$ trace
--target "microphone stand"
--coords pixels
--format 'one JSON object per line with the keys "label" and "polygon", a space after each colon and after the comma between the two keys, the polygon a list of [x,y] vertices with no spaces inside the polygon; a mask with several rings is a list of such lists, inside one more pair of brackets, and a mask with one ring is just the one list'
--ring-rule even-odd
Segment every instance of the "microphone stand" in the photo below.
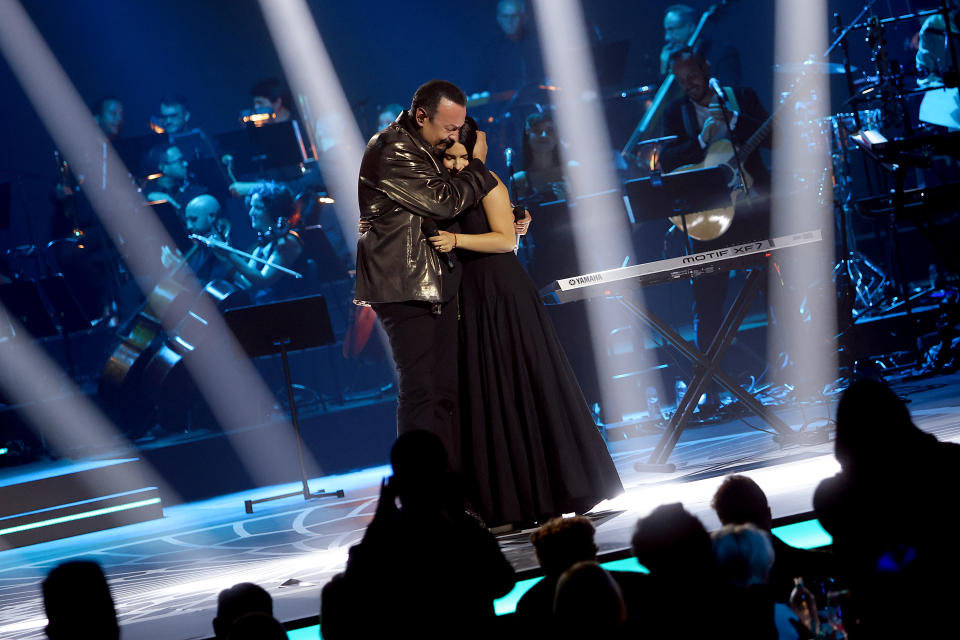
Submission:
{"label": "microphone stand", "polygon": [[739,145],[736,141],[731,121],[730,114],[727,108],[727,102],[722,86],[719,92],[714,92],[718,97],[719,102],[725,123],[727,125],[729,140],[733,149],[733,154],[736,161],[737,172],[739,177],[740,183],[743,188],[745,195],[750,196],[750,189],[745,180],[745,174],[740,156],[740,149]]}

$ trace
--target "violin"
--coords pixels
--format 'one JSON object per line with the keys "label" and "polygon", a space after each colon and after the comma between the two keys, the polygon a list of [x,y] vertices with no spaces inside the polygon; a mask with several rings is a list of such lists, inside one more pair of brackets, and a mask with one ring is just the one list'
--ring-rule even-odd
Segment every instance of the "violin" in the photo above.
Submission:
{"label": "violin", "polygon": [[257,237],[257,242],[259,246],[264,247],[286,236],[292,230],[293,226],[287,218],[280,217],[276,220],[275,224],[270,226],[266,231],[258,231]]}

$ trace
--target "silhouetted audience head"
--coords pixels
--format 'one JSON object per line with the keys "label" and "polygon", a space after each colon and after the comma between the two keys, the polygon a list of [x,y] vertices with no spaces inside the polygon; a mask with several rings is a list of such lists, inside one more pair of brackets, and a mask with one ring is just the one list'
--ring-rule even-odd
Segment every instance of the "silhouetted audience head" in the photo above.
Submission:
{"label": "silhouetted audience head", "polygon": [[734,587],[743,588],[768,583],[774,559],[774,551],[767,533],[751,523],[744,524],[729,524],[711,534],[717,574],[720,579]]}
{"label": "silhouetted audience head", "polygon": [[611,638],[623,626],[627,616],[621,590],[610,574],[594,561],[577,562],[562,574],[557,583],[554,604],[554,622],[562,638]]}
{"label": "silhouetted audience head", "polygon": [[440,491],[449,471],[447,452],[440,438],[429,431],[415,430],[400,435],[391,450],[390,459],[394,474],[391,484],[403,507],[408,508],[412,506],[421,505],[424,501],[433,502],[432,498],[439,497]]}
{"label": "silhouetted audience head", "polygon": [[905,403],[885,383],[874,380],[864,379],[853,382],[844,393],[838,407],[835,446],[836,458],[845,472],[880,471],[889,468],[896,458],[898,463],[904,454],[904,447],[910,447],[922,433],[913,423]]}
{"label": "silhouetted audience head", "polygon": [[567,518],[554,518],[549,520],[530,535],[530,540],[536,551],[538,560],[546,575],[559,575],[577,562],[596,560],[597,547],[594,542],[595,528],[588,518],[581,516]]}
{"label": "silhouetted audience head", "polygon": [[227,636],[227,640],[286,640],[287,634],[282,624],[269,614],[260,612],[254,612],[240,616],[232,625]]}
{"label": "silhouetted audience head", "polygon": [[55,567],[41,584],[45,611],[48,621],[45,633],[50,640],[81,638],[96,638],[100,640],[111,640],[119,638],[120,633],[114,604],[107,581],[100,566],[93,561],[70,561]]}
{"label": "silhouetted audience head", "polygon": [[632,548],[639,562],[647,568],[653,576],[663,579],[683,580],[695,575],[701,575],[712,571],[713,555],[710,537],[700,520],[684,509],[680,502],[658,506],[647,516],[639,520],[632,538]]}
{"label": "silhouetted audience head", "polygon": [[273,612],[273,605],[272,598],[268,592],[258,585],[246,582],[237,584],[220,592],[218,596],[217,614],[213,621],[213,625],[216,637],[220,639],[227,638],[234,623],[242,616],[252,613],[260,613],[272,616]]}
{"label": "silhouetted audience head", "polygon": [[729,475],[724,480],[713,496],[711,505],[723,525],[751,523],[762,529],[770,530],[772,522],[772,514],[765,494],[758,484],[749,477],[741,475]]}

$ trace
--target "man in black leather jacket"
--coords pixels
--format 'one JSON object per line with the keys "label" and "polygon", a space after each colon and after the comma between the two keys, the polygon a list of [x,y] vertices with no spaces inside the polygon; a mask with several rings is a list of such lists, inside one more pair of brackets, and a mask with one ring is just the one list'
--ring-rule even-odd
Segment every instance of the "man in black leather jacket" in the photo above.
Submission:
{"label": "man in black leather jacket", "polygon": [[476,205],[497,183],[485,166],[486,142],[481,133],[470,166],[451,177],[438,158],[438,153],[456,141],[466,116],[466,98],[462,91],[449,82],[433,80],[417,89],[410,109],[369,141],[361,166],[359,180],[361,219],[370,225],[358,241],[355,303],[372,305],[389,336],[399,377],[398,434],[418,428],[436,433],[447,446],[449,458],[456,467],[460,457],[457,418],[458,377],[457,372],[458,320],[457,295],[461,273],[453,253],[439,255],[426,239],[425,227],[436,225],[447,229],[456,216]]}

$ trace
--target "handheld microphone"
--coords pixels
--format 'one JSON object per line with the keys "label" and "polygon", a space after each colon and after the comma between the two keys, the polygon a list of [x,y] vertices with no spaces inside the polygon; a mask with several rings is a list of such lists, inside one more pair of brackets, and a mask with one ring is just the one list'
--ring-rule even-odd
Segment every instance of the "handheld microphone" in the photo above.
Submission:
{"label": "handheld microphone", "polygon": [[[425,217],[421,223],[421,229],[425,236],[429,238],[435,237],[439,235],[439,230],[435,221]],[[444,257],[448,266],[452,271],[455,267],[455,262],[451,253],[447,252],[446,253],[438,252]]]}
{"label": "handheld microphone", "polygon": [[718,97],[721,103],[725,105],[726,103],[726,97],[724,92],[722,88],[716,78],[709,78],[709,86]]}

